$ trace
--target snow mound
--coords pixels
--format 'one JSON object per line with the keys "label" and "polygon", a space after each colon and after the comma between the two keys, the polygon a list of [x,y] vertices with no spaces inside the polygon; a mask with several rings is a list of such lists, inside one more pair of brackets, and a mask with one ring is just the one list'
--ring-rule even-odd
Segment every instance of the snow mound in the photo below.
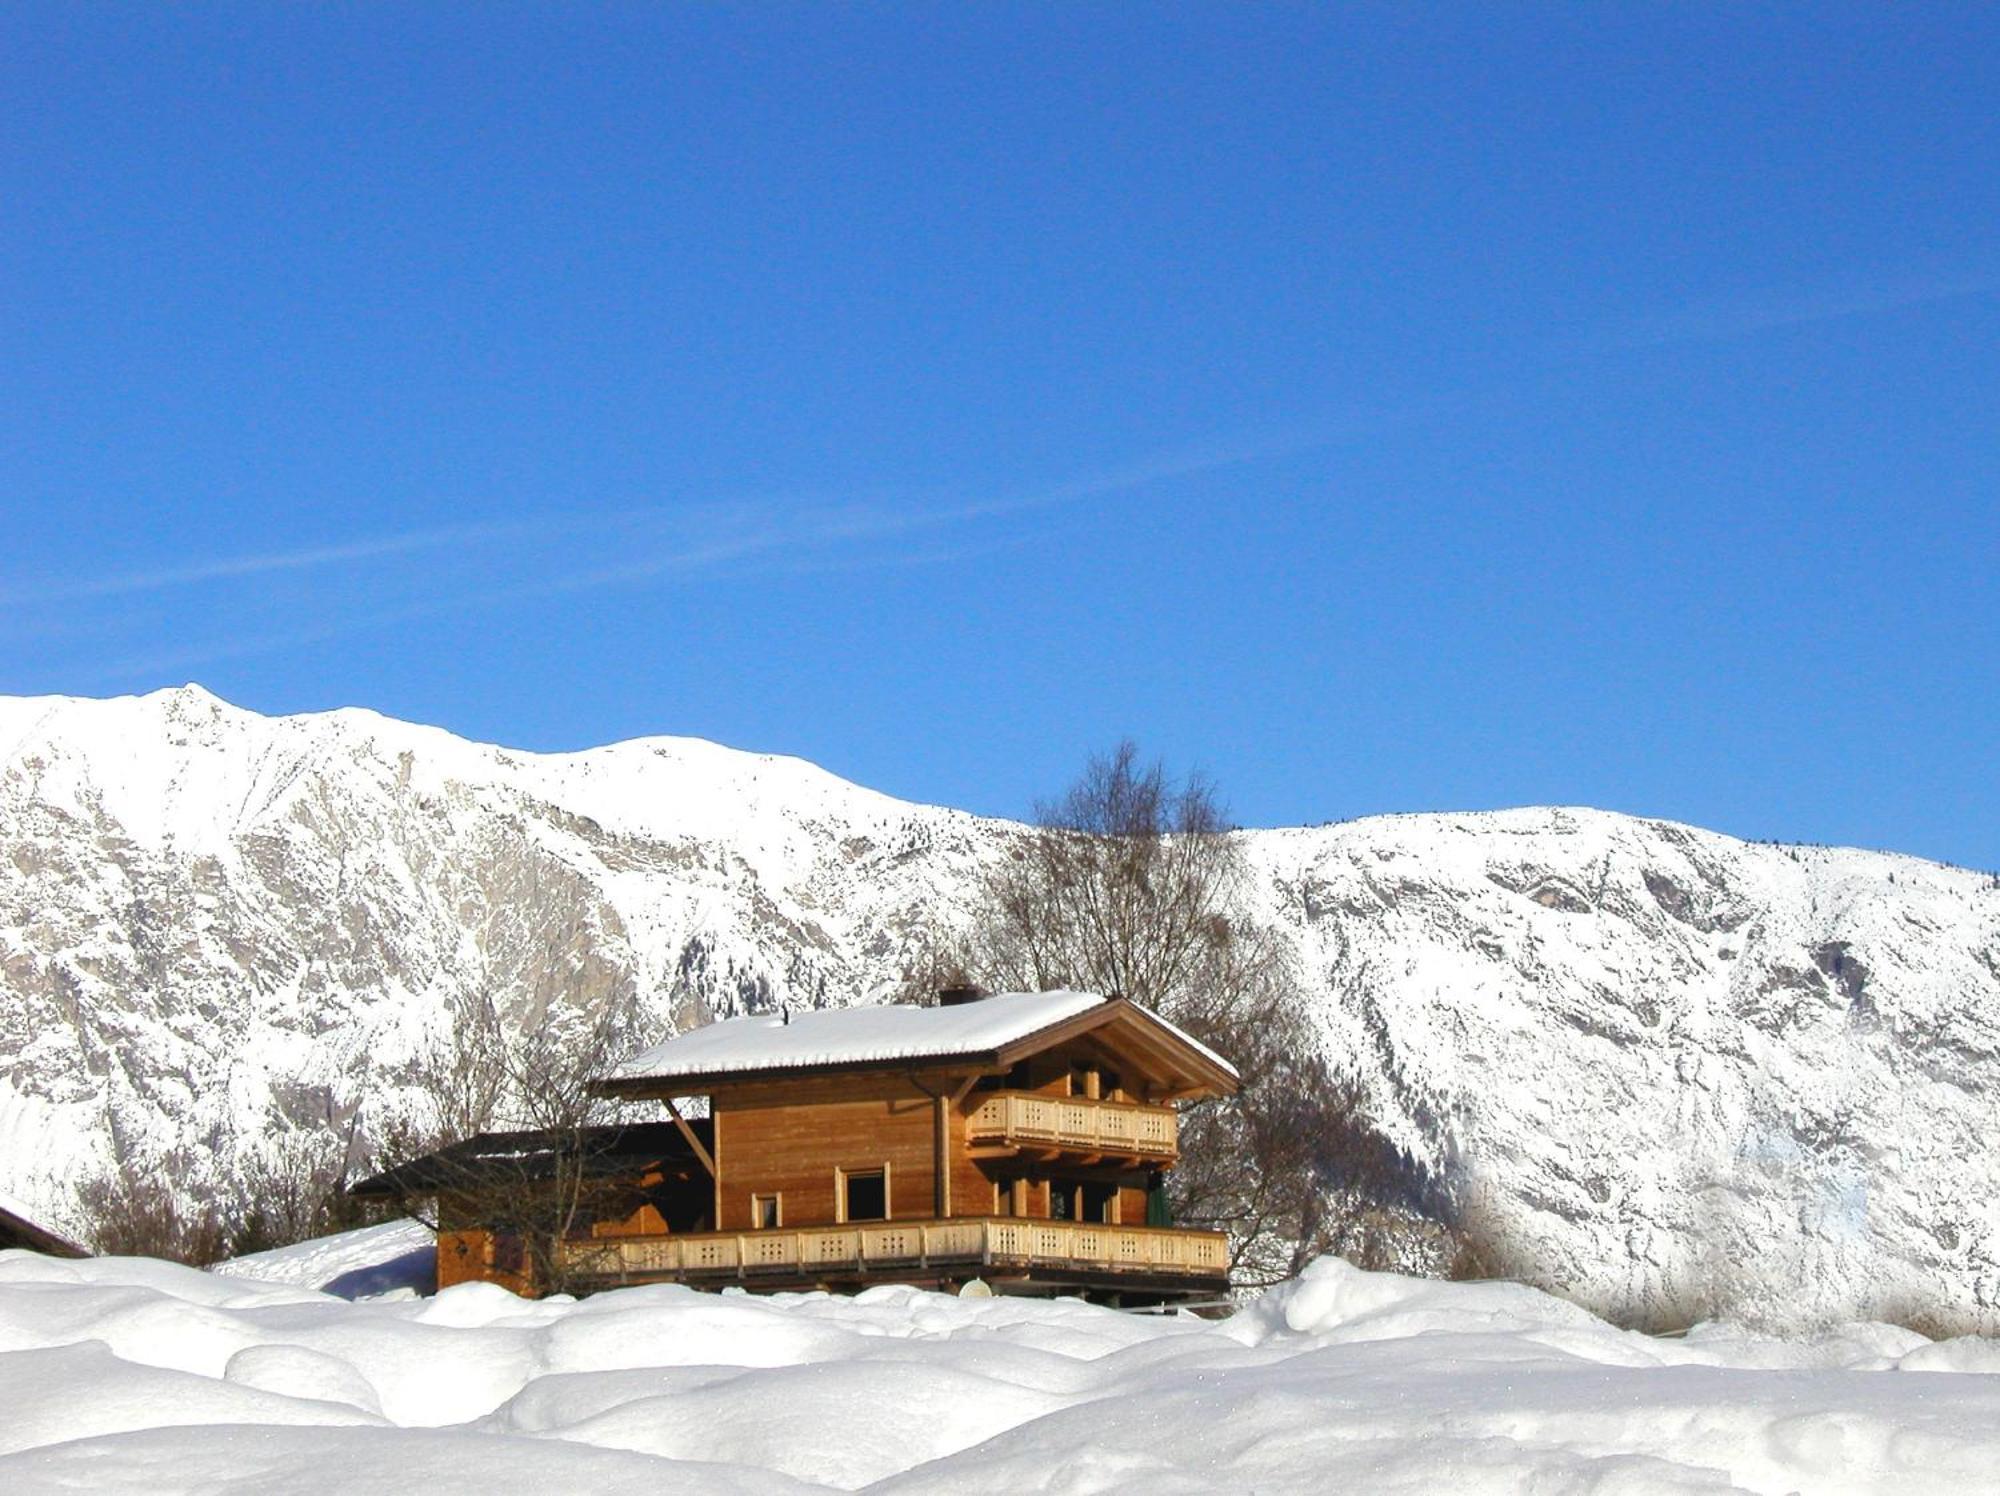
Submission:
{"label": "snow mound", "polygon": [[214,1265],[211,1271],[229,1277],[318,1289],[342,1298],[357,1299],[428,1292],[435,1281],[435,1241],[431,1230],[415,1220],[397,1220],[267,1251],[249,1254]]}
{"label": "snow mound", "polygon": [[[347,1300],[289,1282],[362,1255],[354,1234],[211,1274],[131,1258],[68,1262],[0,1252],[0,1491],[377,1492],[515,1489],[793,1493],[814,1491],[1313,1492],[1987,1491],[2000,1446],[2000,1356],[1990,1341],[1931,1342],[1892,1326],[1847,1325],[1811,1341],[1785,1341],[1712,1325],[1671,1340],[1614,1329],[1571,1305],[1515,1284],[1438,1284],[1364,1272],[1330,1259],[1227,1320],[1131,1315],[1069,1301],[960,1299],[893,1287],[856,1296],[707,1294],[673,1286],[633,1288],[582,1300],[523,1301],[487,1284],[460,1285],[429,1299]],[[368,1240],[393,1257],[401,1237],[379,1227]]]}

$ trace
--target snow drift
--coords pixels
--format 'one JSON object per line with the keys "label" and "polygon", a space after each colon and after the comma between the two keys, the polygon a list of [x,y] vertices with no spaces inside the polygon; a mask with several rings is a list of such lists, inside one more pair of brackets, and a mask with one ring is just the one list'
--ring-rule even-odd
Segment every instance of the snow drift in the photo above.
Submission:
{"label": "snow drift", "polygon": [[1856,1324],[1801,1342],[1706,1328],[1672,1341],[1616,1330],[1571,1305],[1510,1284],[1445,1285],[1364,1273],[1331,1259],[1227,1321],[1132,1315],[1063,1300],[960,1299],[890,1287],[855,1297],[708,1295],[673,1286],[622,1290],[579,1301],[523,1302],[488,1284],[461,1285],[430,1299],[349,1302],[296,1287],[124,1258],[68,1263],[8,1252],[0,1269],[0,1488],[13,1492],[473,1492],[498,1489],[795,1493],[811,1491],[1316,1492],[1722,1491],[1844,1493],[1989,1491],[2000,1431],[2000,1346],[1978,1341],[1934,1343],[1895,1327]]}

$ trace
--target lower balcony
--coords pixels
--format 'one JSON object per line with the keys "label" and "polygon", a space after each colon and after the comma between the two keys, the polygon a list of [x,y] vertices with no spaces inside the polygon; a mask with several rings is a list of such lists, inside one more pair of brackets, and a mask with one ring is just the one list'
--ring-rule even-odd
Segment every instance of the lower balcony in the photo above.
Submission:
{"label": "lower balcony", "polygon": [[584,1287],[667,1281],[717,1287],[733,1284],[773,1289],[806,1286],[854,1286],[874,1282],[931,1282],[944,1285],[977,1277],[1001,1289],[1054,1291],[1065,1288],[1163,1294],[1218,1293],[1227,1288],[1229,1253],[1223,1232],[1012,1218],[961,1218],[675,1235],[612,1237],[563,1242],[560,1250],[565,1273]]}

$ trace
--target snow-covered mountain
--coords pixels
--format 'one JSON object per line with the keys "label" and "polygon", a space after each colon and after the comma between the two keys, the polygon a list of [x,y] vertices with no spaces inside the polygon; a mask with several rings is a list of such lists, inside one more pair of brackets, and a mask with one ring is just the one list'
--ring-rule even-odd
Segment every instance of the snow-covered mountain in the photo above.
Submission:
{"label": "snow-covered mountain", "polygon": [[[975,875],[1021,828],[873,794],[806,764],[680,739],[648,739],[565,756],[510,752],[360,711],[265,719],[190,687],[135,699],[0,699],[0,1182],[62,1220],[71,1179],[106,1159],[113,1134],[129,1157],[171,1156],[193,1183],[236,1170],[271,1130],[354,1111],[379,1124],[410,1106],[411,1068],[439,1041],[453,994],[482,989],[517,1013],[629,991],[661,1030],[768,1003],[847,1004],[883,998],[931,931],[963,920]],[[1244,833],[1259,913],[1296,935],[1335,1058],[1364,1075],[1390,1128],[1450,1173],[1511,1270],[1621,1317],[1659,1321],[1733,1307],[2000,1326],[2000,887],[1992,877],[1889,854],[1749,844],[1687,827],[1582,809],[1383,817],[1317,828]]]}

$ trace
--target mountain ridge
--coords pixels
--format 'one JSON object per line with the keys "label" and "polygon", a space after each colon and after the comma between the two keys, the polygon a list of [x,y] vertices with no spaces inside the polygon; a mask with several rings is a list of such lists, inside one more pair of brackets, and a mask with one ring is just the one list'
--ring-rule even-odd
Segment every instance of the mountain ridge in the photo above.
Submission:
{"label": "mountain ridge", "polygon": [[[628,995],[661,1031],[775,1002],[843,1004],[881,1000],[932,934],[963,928],[980,870],[1025,831],[1019,824],[886,797],[799,759],[662,736],[549,755],[478,743],[359,708],[268,718],[189,687],[124,698],[0,698],[0,1146],[37,1166],[5,1185],[62,1219],[67,1182],[118,1145],[130,1156],[173,1158],[193,1189],[225,1182],[269,1136],[331,1112],[387,1119],[414,1105],[413,1070],[459,991],[489,990],[521,1019]],[[1511,1268],[1621,1318],[1657,1323],[1710,1312],[1938,1315],[1955,1325],[2000,1323],[2000,1171],[1985,1144],[2000,1067],[2000,891],[1990,876],[1889,851],[1750,843],[1689,825],[1574,806],[1412,813],[1238,833],[1253,873],[1244,909],[1292,939],[1331,1055],[1364,1082],[1386,1130],[1442,1170]]]}

